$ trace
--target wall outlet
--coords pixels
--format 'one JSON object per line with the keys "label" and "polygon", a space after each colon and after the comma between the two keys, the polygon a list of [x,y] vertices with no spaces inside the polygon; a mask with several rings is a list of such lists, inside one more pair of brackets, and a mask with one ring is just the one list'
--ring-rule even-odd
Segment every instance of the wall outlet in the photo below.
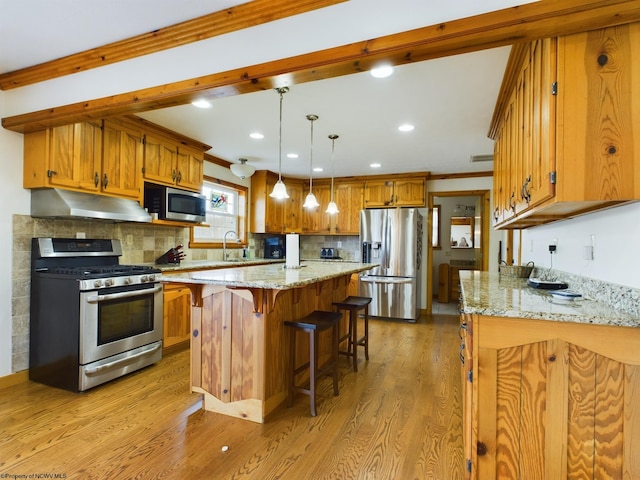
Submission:
{"label": "wall outlet", "polygon": [[342,248],[342,241],[338,241],[336,242],[337,248]]}
{"label": "wall outlet", "polygon": [[126,234],[126,244],[127,246],[131,246],[133,243],[133,236],[132,234],[128,234],[127,236]]}
{"label": "wall outlet", "polygon": [[76,232],[76,238],[79,239],[85,239],[86,237],[86,233],[84,232]]}

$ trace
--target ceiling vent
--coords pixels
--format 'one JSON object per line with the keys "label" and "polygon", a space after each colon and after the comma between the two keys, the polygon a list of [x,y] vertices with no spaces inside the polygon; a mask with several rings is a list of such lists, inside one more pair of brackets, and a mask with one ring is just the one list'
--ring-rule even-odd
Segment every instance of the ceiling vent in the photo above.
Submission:
{"label": "ceiling vent", "polygon": [[484,155],[472,155],[470,158],[471,163],[487,162],[494,161],[493,154],[486,154]]}

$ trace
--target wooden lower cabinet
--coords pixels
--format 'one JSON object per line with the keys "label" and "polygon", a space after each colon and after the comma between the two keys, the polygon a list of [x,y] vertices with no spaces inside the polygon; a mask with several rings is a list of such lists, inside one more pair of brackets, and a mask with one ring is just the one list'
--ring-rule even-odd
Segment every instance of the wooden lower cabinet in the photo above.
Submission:
{"label": "wooden lower cabinet", "polygon": [[640,462],[636,453],[640,450],[640,341],[640,329],[577,323],[468,315],[462,315],[467,340],[463,349],[471,370],[464,373],[465,444],[468,478],[483,479],[521,478],[526,480],[578,478],[584,479],[625,478],[640,478]]}
{"label": "wooden lower cabinet", "polygon": [[459,274],[461,270],[475,270],[478,268],[473,266],[464,266],[452,265],[443,263],[439,265],[438,274],[438,302],[442,303],[455,302],[459,302],[461,293],[460,286],[460,279]]}
{"label": "wooden lower cabinet", "polygon": [[186,286],[182,284],[164,284],[163,325],[163,346],[165,349],[181,343],[190,341],[191,296],[191,290]]}

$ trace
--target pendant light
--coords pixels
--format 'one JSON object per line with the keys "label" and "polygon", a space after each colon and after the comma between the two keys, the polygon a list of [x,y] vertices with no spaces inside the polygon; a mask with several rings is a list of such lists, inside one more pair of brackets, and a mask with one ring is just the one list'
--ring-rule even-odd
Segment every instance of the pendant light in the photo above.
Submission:
{"label": "pendant light", "polygon": [[289,91],[289,87],[281,87],[274,90],[279,93],[280,97],[279,130],[279,176],[278,180],[274,186],[273,190],[270,195],[272,197],[278,199],[283,199],[290,198],[286,190],[286,186],[282,180],[281,172],[282,154],[282,115],[283,95]]}
{"label": "pendant light", "polygon": [[305,117],[310,121],[311,128],[310,141],[311,148],[310,146],[310,189],[308,194],[303,205],[304,208],[312,209],[318,207],[319,204],[312,190],[312,183],[313,161],[313,124],[319,117],[314,114],[310,114]]}
{"label": "pendant light", "polygon": [[340,137],[336,134],[332,134],[327,137],[332,140],[332,148],[331,161],[332,165],[331,180],[331,199],[325,212],[328,214],[333,215],[339,213],[338,207],[334,200],[334,158],[335,140]]}

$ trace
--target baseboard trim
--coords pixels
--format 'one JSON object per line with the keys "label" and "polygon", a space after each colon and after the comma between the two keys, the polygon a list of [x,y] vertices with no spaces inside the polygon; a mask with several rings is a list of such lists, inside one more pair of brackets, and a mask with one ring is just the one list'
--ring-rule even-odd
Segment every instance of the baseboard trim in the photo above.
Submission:
{"label": "baseboard trim", "polygon": [[0,389],[6,388],[12,386],[22,383],[27,382],[29,378],[28,370],[22,370],[24,371],[17,372],[6,376],[0,377]]}

